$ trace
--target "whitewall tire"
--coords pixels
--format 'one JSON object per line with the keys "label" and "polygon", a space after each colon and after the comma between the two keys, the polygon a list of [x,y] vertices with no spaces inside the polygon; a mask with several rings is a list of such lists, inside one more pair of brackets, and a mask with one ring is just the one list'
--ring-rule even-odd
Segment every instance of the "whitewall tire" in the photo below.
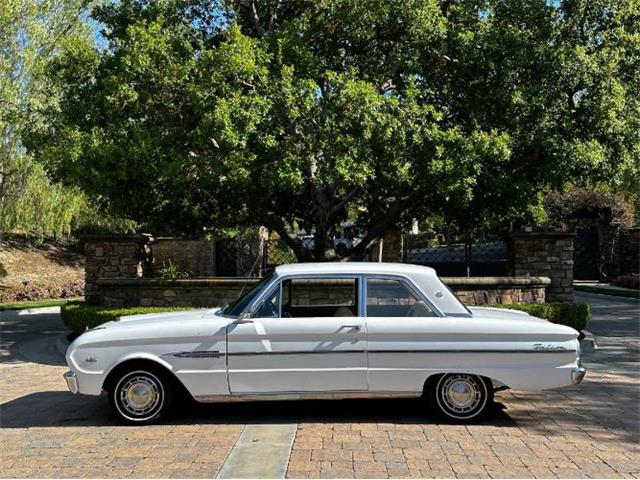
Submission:
{"label": "whitewall tire", "polygon": [[109,399],[114,413],[122,422],[132,424],[144,424],[155,423],[165,417],[170,408],[172,401],[169,378],[161,369],[149,368],[134,368],[124,372],[115,380],[114,388],[109,393]]}
{"label": "whitewall tire", "polygon": [[483,417],[493,402],[493,390],[490,381],[475,375],[460,373],[442,375],[436,381],[431,383],[430,388],[426,393],[432,406],[443,419],[456,423],[472,423]]}

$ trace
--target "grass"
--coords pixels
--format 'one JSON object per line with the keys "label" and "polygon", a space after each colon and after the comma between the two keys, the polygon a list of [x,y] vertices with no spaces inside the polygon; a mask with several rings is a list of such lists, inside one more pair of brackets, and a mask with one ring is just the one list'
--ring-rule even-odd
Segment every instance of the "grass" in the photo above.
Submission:
{"label": "grass", "polygon": [[82,300],[82,297],[73,297],[75,298],[61,299],[54,299],[34,301],[28,301],[9,303],[4,303],[0,304],[0,311],[13,310],[18,310],[34,308],[57,306],[61,306],[67,304],[68,302]]}
{"label": "grass", "polygon": [[615,288],[617,289],[611,288],[598,286],[586,285],[574,285],[574,290],[577,291],[600,294],[615,296],[640,299],[640,290],[627,289]]}

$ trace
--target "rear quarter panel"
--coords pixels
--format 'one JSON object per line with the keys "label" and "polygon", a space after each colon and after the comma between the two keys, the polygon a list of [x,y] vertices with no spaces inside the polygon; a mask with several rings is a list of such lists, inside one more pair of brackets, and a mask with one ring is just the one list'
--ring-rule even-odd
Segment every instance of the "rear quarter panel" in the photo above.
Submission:
{"label": "rear quarter panel", "polygon": [[411,318],[385,318],[367,318],[368,344],[368,382],[371,391],[422,392],[426,380],[431,375],[445,373],[469,373],[488,377],[498,384],[503,384],[515,389],[539,389],[552,388],[571,384],[571,369],[576,366],[578,344],[576,330],[536,319],[507,319],[444,317]]}

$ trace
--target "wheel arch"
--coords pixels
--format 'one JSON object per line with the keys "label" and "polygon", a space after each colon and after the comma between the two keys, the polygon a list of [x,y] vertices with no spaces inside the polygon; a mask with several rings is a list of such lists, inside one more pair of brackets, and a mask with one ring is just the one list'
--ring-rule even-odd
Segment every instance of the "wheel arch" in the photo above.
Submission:
{"label": "wheel arch", "polygon": [[187,389],[181,381],[173,371],[171,365],[160,358],[150,355],[132,355],[124,358],[112,366],[106,375],[102,387],[103,390],[110,392],[121,374],[132,369],[139,368],[150,368],[159,369],[179,388],[187,394],[191,396]]}
{"label": "wheel arch", "polygon": [[446,371],[441,372],[436,372],[428,376],[423,384],[423,388],[422,393],[423,396],[428,393],[430,389],[434,387],[438,380],[443,376],[449,374],[463,373],[471,375],[475,375],[483,380],[487,383],[487,387],[492,389],[494,391],[498,389],[502,390],[508,388],[504,383],[494,378],[481,374],[469,371]]}

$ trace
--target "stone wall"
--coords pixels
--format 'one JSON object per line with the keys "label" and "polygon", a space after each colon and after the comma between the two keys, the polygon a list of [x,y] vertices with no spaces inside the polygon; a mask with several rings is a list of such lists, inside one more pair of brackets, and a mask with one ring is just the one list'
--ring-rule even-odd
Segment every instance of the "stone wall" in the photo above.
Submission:
{"label": "stone wall", "polygon": [[151,252],[149,246],[151,237],[146,235],[101,235],[83,237],[86,261],[85,266],[85,301],[90,304],[102,304],[102,295],[98,283],[100,279],[116,278],[121,279],[135,279],[140,278],[151,271]]}
{"label": "stone wall", "polygon": [[575,234],[571,233],[549,232],[540,232],[526,233],[513,233],[509,240],[509,255],[511,274],[517,277],[549,277],[551,281],[546,293],[546,300],[551,302],[564,301],[573,301],[573,241]]}
{"label": "stone wall", "polygon": [[546,277],[443,277],[443,282],[453,290],[461,301],[466,305],[508,304],[517,303],[545,303],[546,297],[546,288],[551,284],[551,279]]}
{"label": "stone wall", "polygon": [[151,246],[154,263],[154,270],[155,276],[159,276],[161,269],[170,264],[177,266],[179,270],[188,272],[191,277],[211,277],[216,275],[215,241],[211,239],[203,239],[195,240],[176,238],[161,237],[154,240]]}
{"label": "stone wall", "polygon": [[[258,280],[254,278],[220,278],[168,280],[149,278],[138,278],[118,279],[110,278],[97,281],[101,294],[101,304],[111,307],[138,306],[182,306],[215,307],[224,305],[237,299],[241,293],[246,291]],[[545,289],[551,282],[550,278],[527,277],[522,278],[506,277],[489,277],[457,278],[442,279],[458,295],[462,302],[468,305],[480,305],[500,303],[506,304],[515,303],[545,303]],[[320,292],[324,299],[328,294],[337,305],[350,303],[345,298],[346,291],[343,285],[335,285],[334,291],[329,291],[325,282],[312,281],[307,284],[309,290],[308,294],[300,293],[301,285],[296,287],[297,297],[302,298],[301,306],[305,304],[304,299],[312,299]]]}
{"label": "stone wall", "polygon": [[253,278],[226,278],[192,279],[169,280],[153,278],[140,278],[136,279],[102,279],[97,281],[101,294],[101,305],[111,307],[148,306],[177,306],[218,307],[234,301],[257,280]]}

